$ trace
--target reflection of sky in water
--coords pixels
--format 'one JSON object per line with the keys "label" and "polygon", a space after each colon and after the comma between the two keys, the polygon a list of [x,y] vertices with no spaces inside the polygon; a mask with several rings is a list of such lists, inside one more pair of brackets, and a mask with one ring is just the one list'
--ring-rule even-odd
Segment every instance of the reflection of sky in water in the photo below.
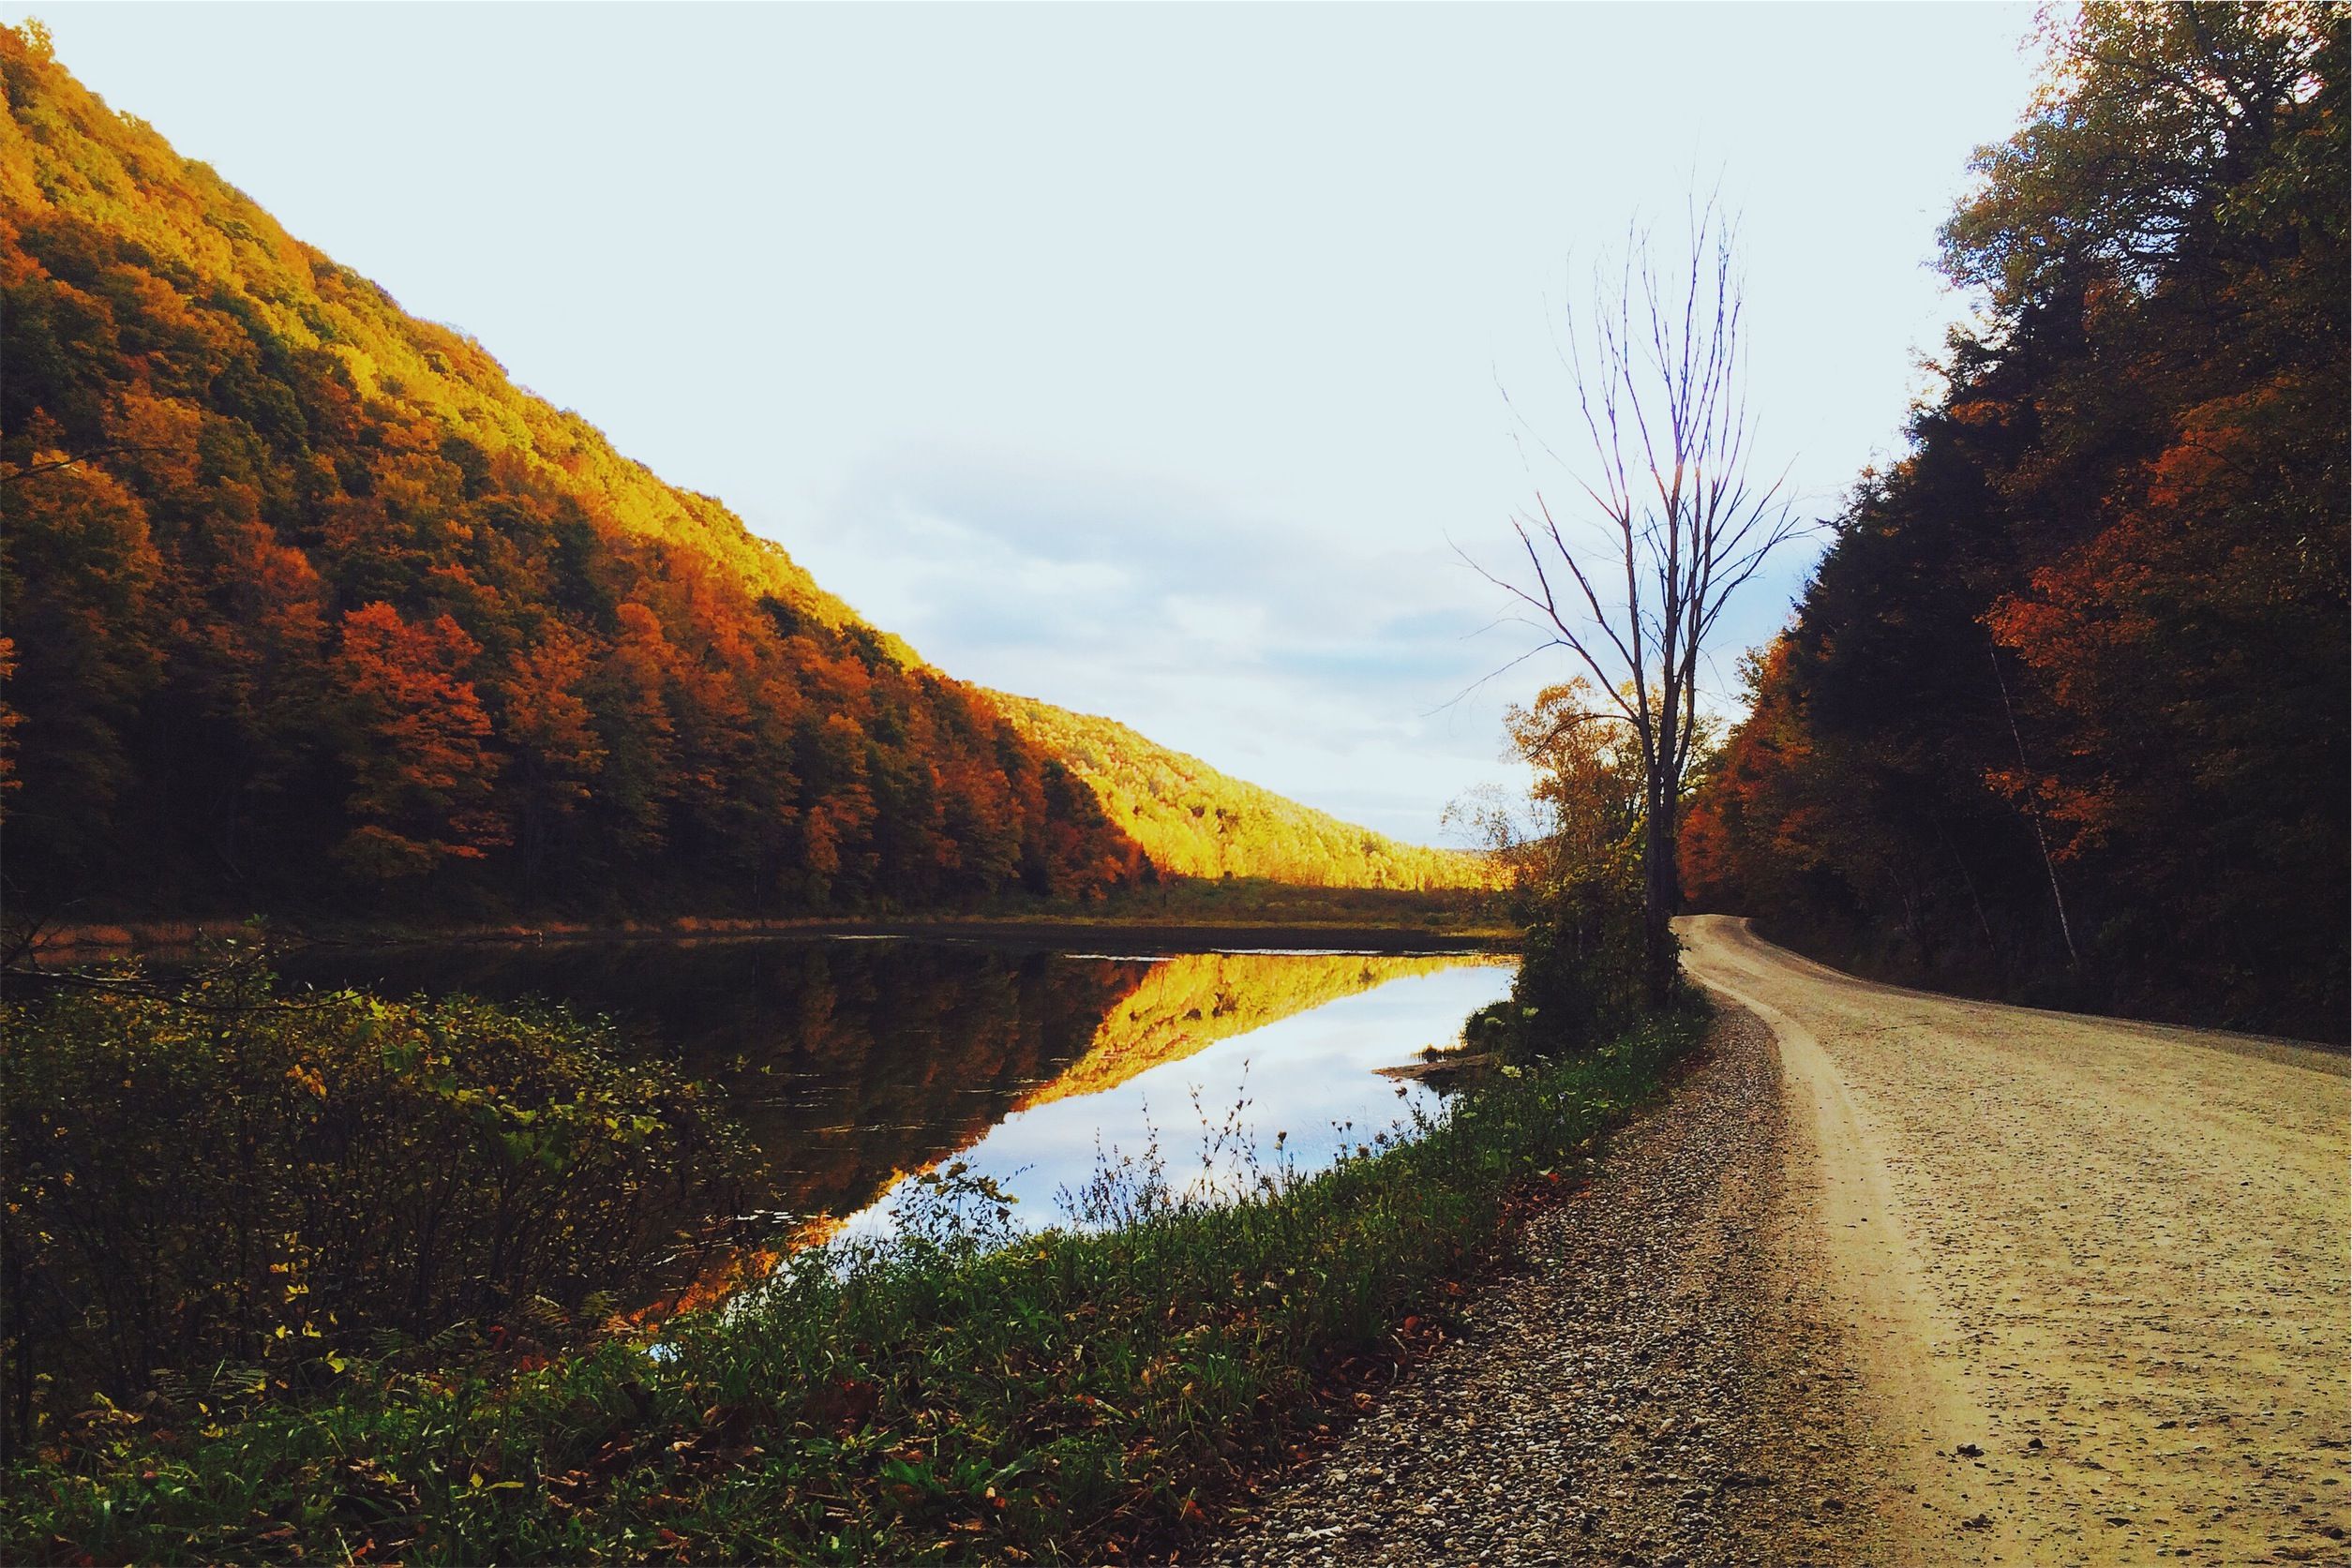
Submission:
{"label": "reflection of sky in water", "polygon": [[[1047,1102],[1011,1114],[955,1157],[1017,1197],[1012,1222],[1033,1229],[1068,1222],[1056,1193],[1079,1188],[1095,1173],[1100,1153],[1141,1157],[1156,1129],[1166,1180],[1178,1192],[1205,1177],[1205,1154],[1241,1100],[1241,1146],[1218,1150],[1206,1174],[1221,1185],[1244,1178],[1252,1140],[1261,1170],[1275,1171],[1277,1132],[1288,1133],[1281,1154],[1301,1173],[1331,1164],[1342,1143],[1370,1142],[1373,1133],[1407,1122],[1415,1106],[1433,1110],[1438,1097],[1425,1088],[1379,1076],[1375,1069],[1408,1063],[1423,1046],[1452,1043],[1469,1013],[1508,993],[1512,965],[1473,962],[1429,975],[1408,976],[1211,1045],[1192,1056],[1156,1067],[1106,1092]],[[848,1221],[843,1238],[877,1239],[889,1232],[895,1188]]]}

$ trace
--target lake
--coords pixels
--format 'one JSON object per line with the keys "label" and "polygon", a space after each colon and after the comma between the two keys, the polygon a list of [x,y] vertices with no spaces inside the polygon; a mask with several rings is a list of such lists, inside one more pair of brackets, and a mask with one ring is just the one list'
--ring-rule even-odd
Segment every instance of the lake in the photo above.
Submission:
{"label": "lake", "polygon": [[1138,1157],[1154,1145],[1172,1187],[1249,1180],[1253,1171],[1311,1171],[1435,1105],[1434,1092],[1376,1072],[1456,1039],[1467,1014],[1506,993],[1514,961],[1474,952],[1126,951],[1116,932],[1074,933],[1057,948],[983,940],[845,937],[422,946],[373,950],[310,948],[281,955],[277,969],[292,984],[362,987],[386,995],[469,993],[504,1002],[537,997],[610,1020],[631,1049],[665,1059],[721,1090],[761,1158],[756,1203],[797,1217],[830,1216],[854,1235],[887,1229],[894,1192],[906,1179],[955,1157],[1016,1198],[1014,1224],[1067,1223],[1061,1192],[1081,1189],[1104,1158]]}

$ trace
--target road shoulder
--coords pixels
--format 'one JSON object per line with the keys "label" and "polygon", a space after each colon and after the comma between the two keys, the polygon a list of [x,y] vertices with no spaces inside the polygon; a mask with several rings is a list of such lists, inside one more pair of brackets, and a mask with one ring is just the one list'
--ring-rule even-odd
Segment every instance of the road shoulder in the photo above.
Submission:
{"label": "road shoulder", "polygon": [[1878,1506],[1846,1327],[1813,1277],[1821,1261],[1809,1217],[1783,1203],[1791,1120],[1771,1030],[1741,1008],[1722,1007],[1703,1061],[1653,1111],[1618,1136],[1583,1194],[1532,1224],[1521,1246],[1521,1266],[1479,1298],[1464,1333],[1329,1450],[1273,1486],[1258,1524],[1216,1546],[1224,1562],[1421,1563],[1431,1561],[1820,1565],[1876,1561]]}

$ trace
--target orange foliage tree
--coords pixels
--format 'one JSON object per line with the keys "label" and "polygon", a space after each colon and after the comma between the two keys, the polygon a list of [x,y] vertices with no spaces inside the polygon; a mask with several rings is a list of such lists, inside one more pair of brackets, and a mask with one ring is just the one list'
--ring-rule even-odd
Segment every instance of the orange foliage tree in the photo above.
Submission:
{"label": "orange foliage tree", "polygon": [[1947,270],[1990,298],[1993,329],[1952,341],[1944,396],[1917,412],[1907,455],[1857,485],[1789,635],[1758,667],[1753,706],[1702,793],[1686,869],[1695,897],[1762,915],[1783,932],[1844,959],[2074,1004],[2341,1036],[2347,999],[2347,676],[2346,272],[2346,11],[2335,4],[2202,8],[2101,2],[2054,25],[2049,82],[2027,127],[1977,159],[1983,183],[1945,229]]}
{"label": "orange foliage tree", "polygon": [[238,910],[409,901],[766,914],[965,903],[1014,893],[1089,898],[1139,874],[1137,850],[986,697],[927,668],[903,643],[872,629],[712,500],[667,486],[583,422],[517,390],[479,344],[403,313],[382,291],[288,235],[250,201],[81,88],[31,33],[0,29],[0,62],[14,134],[0,140],[0,442],[13,739],[7,869],[21,908],[80,899],[128,909]]}

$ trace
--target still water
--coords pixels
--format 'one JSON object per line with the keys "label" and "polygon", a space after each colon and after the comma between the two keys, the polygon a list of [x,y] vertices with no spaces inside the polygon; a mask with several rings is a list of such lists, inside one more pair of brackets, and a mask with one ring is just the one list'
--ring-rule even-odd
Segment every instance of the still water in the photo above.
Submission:
{"label": "still water", "polygon": [[1105,1158],[1138,1157],[1154,1145],[1171,1187],[1245,1181],[1284,1167],[1309,1172],[1435,1103],[1427,1088],[1381,1077],[1375,1068],[1409,1063],[1424,1046],[1453,1042],[1469,1012],[1506,993],[1511,964],[1484,954],[1379,955],[1329,952],[1103,952],[1077,933],[1066,950],[974,941],[833,938],[431,947],[287,954],[278,966],[291,982],[436,995],[462,993],[505,1001],[537,998],[609,1019],[627,1044],[718,1087],[760,1155],[760,1207],[845,1219],[853,1235],[887,1227],[894,1193],[908,1177],[957,1157],[1015,1197],[1014,1224],[1066,1223],[1060,1192],[1080,1189]]}

